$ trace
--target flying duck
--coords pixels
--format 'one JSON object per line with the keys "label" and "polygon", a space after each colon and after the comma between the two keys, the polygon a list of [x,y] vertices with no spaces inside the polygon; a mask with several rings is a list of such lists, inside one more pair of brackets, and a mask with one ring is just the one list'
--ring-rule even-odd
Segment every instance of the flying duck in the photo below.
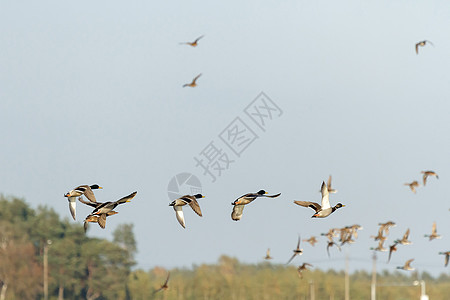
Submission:
{"label": "flying duck", "polygon": [[160,291],[163,290],[167,290],[168,288],[168,283],[170,276],[170,272],[168,272],[167,278],[165,282],[164,282],[159,289],[155,290],[153,294],[155,294]]}
{"label": "flying duck", "polygon": [[275,198],[281,195],[281,193],[273,195],[267,195],[267,191],[261,190],[256,193],[249,193],[242,196],[235,200],[235,201],[231,203],[233,206],[233,210],[231,216],[232,220],[237,221],[238,221],[242,218],[244,206],[252,202],[259,197],[262,197]]}
{"label": "flying duck", "polygon": [[75,221],[76,219],[76,201],[77,197],[84,195],[92,202],[96,202],[96,200],[95,196],[93,192],[94,189],[101,189],[103,188],[96,184],[92,185],[81,185],[68,192],[63,197],[67,197],[69,202],[69,208],[72,216]]}
{"label": "flying duck", "polygon": [[434,222],[432,227],[432,231],[431,235],[424,235],[425,237],[429,237],[429,239],[430,241],[434,239],[438,239],[442,238],[442,236],[437,234],[436,222]]}
{"label": "flying duck", "polygon": [[403,237],[401,238],[403,239],[398,239],[394,241],[394,243],[398,243],[404,245],[408,245],[412,243],[412,242],[408,240],[409,235],[410,233],[410,229],[408,228],[405,233]]}
{"label": "flying duck", "polygon": [[416,193],[416,188],[420,186],[419,185],[418,181],[414,180],[416,181],[414,181],[410,183],[405,183],[404,185],[410,186],[409,187],[413,193]]}
{"label": "flying duck", "polygon": [[266,252],[266,256],[264,258],[265,260],[269,260],[274,258],[270,256],[270,248],[268,248]]}
{"label": "flying duck", "polygon": [[116,201],[110,202],[112,201],[105,202],[95,208],[92,212],[92,214],[96,215],[107,214],[119,205],[124,203],[129,202],[136,196],[137,192],[134,192],[129,195],[122,198]]}
{"label": "flying duck", "polygon": [[397,250],[397,244],[399,243],[395,242],[394,243],[394,244],[390,246],[389,247],[389,254],[387,263],[389,263],[389,262],[391,258],[392,252],[398,251]]}
{"label": "flying duck", "polygon": [[312,246],[316,246],[315,245],[318,241],[316,237],[315,236],[311,236],[310,238],[305,240],[305,239],[302,241],[310,243]]}
{"label": "flying duck", "polygon": [[303,201],[294,201],[295,204],[305,207],[309,207],[313,209],[316,213],[311,217],[314,218],[324,218],[328,216],[332,213],[339,208],[344,207],[341,203],[337,203],[337,205],[333,207],[330,206],[329,198],[329,194],[327,186],[323,181],[321,188],[322,198],[321,205],[315,202]]}
{"label": "flying duck", "polygon": [[447,267],[449,262],[450,252],[450,251],[445,251],[447,252],[439,252],[440,255],[445,255],[445,267]]}
{"label": "flying duck", "polygon": [[307,268],[308,266],[312,267],[312,265],[308,263],[303,263],[302,265],[298,267],[297,271],[300,278],[301,279],[303,279],[302,271],[307,270],[309,269]]}
{"label": "flying duck", "polygon": [[434,46],[432,42],[431,44],[431,42],[427,40],[422,40],[424,41],[421,41],[415,44],[415,48],[417,56],[419,53],[419,46],[422,47],[423,47],[428,43],[433,46]]}
{"label": "flying duck", "polygon": [[423,175],[423,184],[425,187],[427,180],[428,176],[435,176],[437,180],[438,178],[439,180],[439,176],[433,171],[430,170],[426,171],[421,171],[421,172]]}
{"label": "flying duck", "polygon": [[182,42],[179,44],[185,44],[190,46],[195,47],[198,45],[198,41],[204,37],[204,35],[203,35],[199,37],[192,42]]}
{"label": "flying duck", "polygon": [[202,75],[201,73],[195,77],[192,81],[191,83],[187,83],[182,86],[184,87],[196,87],[197,85],[196,80],[197,82],[197,79]]}
{"label": "flying duck", "polygon": [[300,249],[300,243],[301,239],[299,235],[298,242],[296,249],[293,250],[294,254],[292,256],[286,264],[288,264],[298,255],[302,255],[303,253],[303,249]]}
{"label": "flying duck", "polygon": [[397,266],[397,269],[403,269],[401,270],[411,271],[416,269],[410,266],[410,265],[413,260],[414,262],[414,259],[410,259],[405,262],[404,266]]}
{"label": "flying duck", "polygon": [[172,201],[169,205],[169,206],[173,206],[174,209],[176,213],[176,217],[178,221],[183,228],[185,228],[185,222],[182,207],[188,204],[192,208],[195,213],[201,217],[202,217],[202,213],[199,204],[196,199],[205,198],[203,197],[206,197],[201,194],[198,194],[194,195],[185,195],[179,198]]}
{"label": "flying duck", "polygon": [[88,226],[89,222],[98,223],[101,228],[104,229],[106,225],[106,217],[109,216],[116,214],[119,212],[111,211],[110,212],[98,215],[95,215],[91,214],[86,217],[84,221],[84,230],[86,233]]}

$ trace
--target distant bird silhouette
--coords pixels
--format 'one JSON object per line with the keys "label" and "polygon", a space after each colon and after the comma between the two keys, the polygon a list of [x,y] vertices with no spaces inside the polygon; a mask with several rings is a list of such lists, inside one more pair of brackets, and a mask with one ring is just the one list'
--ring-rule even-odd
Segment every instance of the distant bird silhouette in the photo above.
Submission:
{"label": "distant bird silhouette", "polygon": [[318,241],[315,236],[311,236],[309,239],[305,239],[302,241],[310,243],[312,246],[316,246],[315,245]]}
{"label": "distant bird silhouette", "polygon": [[298,242],[296,249],[293,250],[294,254],[292,256],[286,264],[288,264],[298,255],[302,255],[303,253],[303,249],[300,249],[300,243],[301,239],[299,235]]}
{"label": "distant bird silhouette", "polygon": [[401,238],[403,239],[398,239],[393,242],[401,244],[403,245],[407,245],[411,244],[411,240],[410,242],[408,239],[410,233],[410,229],[408,228],[403,237]]}
{"label": "distant bird silhouette", "polygon": [[380,240],[377,247],[376,248],[372,248],[371,246],[370,250],[378,251],[383,252],[385,252],[389,250],[383,246],[384,242],[384,240]]}
{"label": "distant bird silhouette", "polygon": [[439,180],[439,176],[433,171],[427,170],[429,171],[421,171],[421,172],[423,175],[423,184],[425,187],[427,180],[428,176],[435,176],[437,180],[438,178]]}
{"label": "distant bird silhouette", "polygon": [[324,181],[321,186],[321,190],[322,196],[321,205],[315,202],[305,201],[294,201],[295,204],[305,207],[309,207],[313,209],[316,213],[311,217],[314,218],[324,218],[328,216],[332,213],[339,208],[344,207],[341,203],[337,203],[337,205],[333,207],[331,207],[329,200],[329,194],[327,186]]}
{"label": "distant bird silhouette", "polygon": [[312,265],[308,263],[303,263],[302,265],[298,267],[297,271],[300,278],[303,279],[303,276],[302,271],[307,270],[309,269],[306,267],[309,267],[307,266],[312,267]]}
{"label": "distant bird silhouette", "polygon": [[424,41],[421,41],[415,44],[416,55],[417,54],[419,54],[419,47],[423,47],[428,43],[433,46],[434,46],[432,42],[431,44],[431,42],[427,40],[422,40]]}
{"label": "distant bird silhouette", "polygon": [[196,87],[197,85],[196,80],[197,82],[197,79],[202,75],[201,73],[195,77],[192,81],[191,83],[184,84],[183,87]]}
{"label": "distant bird silhouette", "polygon": [[409,187],[413,193],[416,193],[416,188],[420,186],[419,185],[418,181],[414,181],[410,183],[405,183],[404,185],[410,186]]}
{"label": "distant bird silhouette", "polygon": [[389,263],[389,262],[391,258],[392,252],[398,251],[397,250],[397,244],[395,241],[394,244],[390,246],[389,247],[389,254],[387,263]]}
{"label": "distant bird silhouette", "polygon": [[434,222],[432,228],[432,233],[429,235],[424,235],[425,237],[429,237],[429,239],[430,241],[434,239],[438,239],[442,238],[442,236],[437,234],[437,231],[436,222]]}
{"label": "distant bird silhouette", "polygon": [[189,45],[193,47],[196,47],[198,45],[198,41],[204,37],[204,35],[203,35],[199,37],[192,42],[182,42],[179,44],[185,44]]}
{"label": "distant bird silhouette", "polygon": [[327,249],[328,257],[330,257],[329,248],[333,246],[334,244],[339,250],[340,251],[341,251],[341,247],[336,243],[333,241],[329,241],[327,245]]}
{"label": "distant bird silhouette", "polygon": [[274,258],[270,256],[270,248],[268,248],[266,252],[266,256],[264,258],[265,260],[269,260]]}
{"label": "distant bird silhouette", "polygon": [[449,262],[450,252],[450,251],[445,251],[447,252],[439,252],[440,255],[445,255],[445,267],[447,267]]}
{"label": "distant bird silhouette", "polygon": [[159,289],[155,290],[153,294],[155,294],[160,291],[163,290],[167,290],[169,286],[168,287],[168,283],[170,276],[170,272],[168,272],[168,275],[166,281],[161,286]]}
{"label": "distant bird silhouette", "polygon": [[413,260],[414,262],[414,259],[410,259],[405,262],[404,266],[397,266],[397,269],[403,269],[401,270],[411,271],[416,269],[410,266],[410,265]]}
{"label": "distant bird silhouette", "polygon": [[378,241],[383,241],[387,239],[387,237],[383,235],[384,229],[383,231],[383,227],[380,227],[378,231],[378,234],[375,236],[371,236],[369,237],[374,238],[375,241],[380,240]]}
{"label": "distant bird silhouette", "polygon": [[396,225],[396,223],[392,221],[389,221],[385,223],[378,223],[379,227],[380,225],[380,230],[385,232],[386,236],[387,235],[389,234],[389,230],[391,227],[395,227]]}

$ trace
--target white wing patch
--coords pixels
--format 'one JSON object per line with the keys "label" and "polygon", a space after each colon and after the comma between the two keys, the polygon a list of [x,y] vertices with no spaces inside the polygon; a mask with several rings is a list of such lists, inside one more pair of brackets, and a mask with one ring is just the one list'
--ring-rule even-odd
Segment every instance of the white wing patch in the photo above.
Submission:
{"label": "white wing patch", "polygon": [[68,198],[69,202],[69,208],[72,216],[75,221],[76,219],[76,197],[70,197]]}
{"label": "white wing patch", "polygon": [[183,228],[185,228],[185,225],[184,214],[181,206],[173,206],[176,213],[176,217],[178,221]]}
{"label": "white wing patch", "polygon": [[321,206],[322,210],[324,210],[331,207],[330,205],[329,198],[329,194],[327,185],[326,185],[324,181],[321,188],[322,197]]}

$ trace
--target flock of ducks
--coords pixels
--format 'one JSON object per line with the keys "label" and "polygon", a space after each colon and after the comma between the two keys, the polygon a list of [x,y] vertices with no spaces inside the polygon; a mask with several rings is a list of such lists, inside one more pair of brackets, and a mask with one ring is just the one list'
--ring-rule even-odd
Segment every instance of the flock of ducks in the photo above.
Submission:
{"label": "flock of ducks", "polygon": [[[84,230],[86,231],[89,223],[97,223],[103,230],[106,226],[106,218],[119,213],[113,210],[119,205],[130,201],[136,196],[137,191],[116,201],[97,202],[93,190],[102,189],[98,184],[92,185],[81,185],[67,192],[64,196],[68,198],[70,212],[74,220],[76,220],[76,200],[95,209],[84,219]],[[331,175],[327,183],[323,182],[321,186],[321,204],[309,201],[293,201],[297,205],[315,210],[311,218],[323,218],[327,217],[340,208],[346,206],[338,202],[335,206],[330,206],[329,194],[338,192],[331,185]],[[320,234],[327,237],[327,252],[330,257],[329,248],[335,246],[341,251],[341,245],[354,243],[358,235],[357,231],[363,228],[356,224],[342,228],[332,228],[326,233]],[[169,205],[173,207],[178,221],[182,227],[186,228],[182,207],[188,204],[197,215],[202,216],[200,206],[197,200],[206,197],[200,194],[186,195],[172,201]],[[233,208],[231,215],[232,220],[238,221],[242,218],[244,207],[260,197],[274,198],[279,197],[281,193],[269,195],[263,189],[255,193],[249,193],[243,195],[232,202]],[[370,249],[376,251],[388,251],[383,245],[389,233],[389,228],[396,225],[391,221],[381,224],[377,236],[372,236],[379,246]],[[389,246],[389,252],[388,262],[390,261],[392,253],[397,251],[397,245],[408,245],[412,243],[408,240],[410,231],[408,228],[403,237],[394,241],[393,245]],[[302,255],[304,250],[300,248],[301,239],[299,235],[297,245],[293,252],[292,257],[288,260],[287,265],[297,256]],[[438,175],[433,171],[422,171],[423,177],[423,184],[425,187],[428,176],[434,176],[439,179]],[[436,224],[434,221],[431,235],[424,235],[430,240],[442,238],[436,232]],[[299,277],[303,278],[302,272],[313,266],[308,263],[304,263],[297,268]],[[415,44],[415,52],[419,55],[419,47],[423,47],[428,44],[434,46],[430,41],[424,40]],[[398,266],[397,269],[408,270],[414,270],[411,264],[414,259],[408,259],[403,266]],[[202,74],[200,73],[189,83],[184,84],[183,87],[197,87],[197,81]],[[416,180],[405,184],[415,193],[420,184]],[[170,271],[165,281],[154,293],[168,289],[168,284],[170,276]],[[197,47],[199,40],[205,36],[203,35],[191,42],[182,42],[181,44]],[[303,241],[310,243],[313,248],[318,241],[314,235]],[[448,266],[450,251],[438,253],[445,256],[445,266]],[[270,249],[267,249],[265,260],[273,259],[270,254]],[[338,236],[340,245],[333,239]],[[82,199],[83,194],[89,201]]]}
{"label": "flock of ducks", "polygon": [[[124,203],[129,202],[136,196],[137,192],[134,192],[127,196],[123,197],[117,201],[97,202],[94,194],[93,190],[98,189],[103,189],[99,185],[96,184],[92,185],[82,185],[75,188],[66,193],[64,196],[68,198],[69,204],[69,208],[72,216],[75,221],[76,219],[76,198],[82,203],[89,206],[94,207],[94,210],[85,218],[84,223],[84,229],[86,232],[89,222],[98,223],[100,227],[104,229],[106,225],[106,217],[119,213],[114,210],[117,206]],[[82,197],[83,195],[90,201],[85,201]]]}
{"label": "flock of ducks", "polygon": [[[421,171],[421,172],[423,175],[423,186],[426,186],[427,180],[427,179],[429,176],[433,176],[437,178],[435,179],[439,179],[439,176],[433,171],[427,170],[429,171]],[[406,183],[403,185],[409,186],[409,187],[413,193],[416,193],[416,188],[420,186],[419,182],[416,180],[415,180],[410,183]]]}
{"label": "flock of ducks", "polygon": [[[294,203],[304,207],[310,207],[316,211],[312,218],[324,218],[328,216],[339,208],[346,206],[340,203],[339,203],[332,207],[330,206],[329,195],[330,191],[335,194],[336,190],[331,189],[331,175],[328,182],[328,186],[325,182],[322,183],[321,190],[322,197],[321,204],[315,202],[305,201],[294,201]],[[174,208],[177,220],[183,228],[186,228],[183,210],[182,209],[183,206],[188,205],[192,208],[195,213],[201,217],[202,213],[197,199],[204,198],[203,194],[198,194],[196,195],[185,195],[172,201],[169,205]],[[275,198],[280,197],[281,193],[270,195],[264,190],[261,190],[255,193],[248,193],[241,196],[231,203],[233,207],[231,215],[232,220],[237,221],[241,220],[245,206],[251,203],[258,198],[264,197],[269,198]]]}
{"label": "flock of ducks", "polygon": [[[81,185],[71,190],[64,195],[68,199],[70,212],[74,220],[76,220],[76,200],[88,206],[93,207],[93,211],[84,219],[84,229],[86,232],[89,222],[98,223],[99,226],[104,229],[106,225],[106,218],[119,213],[114,210],[118,205],[131,201],[136,195],[136,191],[116,201],[98,202],[94,194],[94,190],[103,189],[98,184],[91,185]],[[324,218],[329,216],[339,208],[346,206],[338,202],[334,207],[330,203],[330,194],[337,193],[337,190],[332,188],[332,177],[329,176],[327,183],[322,182],[321,189],[321,204],[309,201],[293,201],[299,206],[312,208],[315,212],[311,218]],[[330,247],[336,247],[340,252],[343,245],[354,243],[358,236],[358,230],[364,229],[359,224],[350,225],[342,228],[332,228],[326,233],[320,235],[327,237],[326,249],[329,258],[330,256]],[[382,252],[389,252],[387,263],[391,260],[392,253],[397,251],[397,245],[409,245],[413,243],[409,240],[410,230],[408,227],[402,238],[394,240],[392,245],[387,248],[383,246],[388,237],[390,228],[396,226],[395,222],[389,221],[385,223],[379,223],[379,229],[377,235],[370,237],[379,242],[377,247],[371,247],[370,250]],[[185,195],[170,202],[169,206],[173,207],[176,218],[182,227],[186,228],[185,220],[183,210],[183,206],[189,205],[198,216],[202,217],[202,212],[199,204],[197,200],[206,197],[201,194],[194,195]],[[280,197],[281,193],[270,195],[263,189],[255,193],[248,193],[241,196],[231,203],[233,207],[231,214],[231,219],[235,221],[241,220],[245,206],[262,197],[271,198],[275,198]],[[296,248],[292,251],[294,252],[286,264],[291,263],[295,257],[303,254],[303,249],[299,248],[302,240],[299,235]],[[434,222],[432,227],[431,234],[425,234],[424,236],[429,238],[429,241],[442,238],[437,232],[436,222]],[[410,265],[415,259],[408,259],[403,266],[397,266],[397,269],[409,271],[416,270]],[[422,171],[423,177],[423,184],[425,187],[428,177],[433,176],[439,179],[439,176],[433,171]],[[304,263],[297,268],[299,277],[303,278],[302,272],[313,266],[308,263]],[[314,235],[304,241],[314,247],[318,240]],[[167,279],[155,293],[168,288],[168,282],[170,277],[170,273],[168,273]],[[445,256],[445,266],[448,266],[450,251],[438,253]],[[415,194],[415,188],[420,184],[416,181],[407,184]],[[269,260],[273,259],[270,253],[270,249],[267,249],[265,260]],[[84,195],[87,200],[82,199]],[[340,238],[336,242],[335,238]]]}

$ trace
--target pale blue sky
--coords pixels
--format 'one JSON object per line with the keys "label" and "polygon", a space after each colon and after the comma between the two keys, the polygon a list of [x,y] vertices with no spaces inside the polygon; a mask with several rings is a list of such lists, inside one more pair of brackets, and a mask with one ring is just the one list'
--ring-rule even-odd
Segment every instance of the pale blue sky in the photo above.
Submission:
{"label": "pale blue sky", "polygon": [[[304,255],[293,263],[311,262],[318,268],[343,268],[345,252],[352,258],[351,269],[371,269],[369,248],[377,245],[368,238],[377,231],[377,223],[392,220],[398,224],[390,233],[388,244],[410,227],[413,245],[401,247],[389,265],[385,265],[386,253],[382,253],[379,268],[391,270],[411,257],[417,269],[437,274],[444,271],[443,258],[436,253],[450,249],[449,203],[445,191],[450,182],[449,133],[450,7],[446,1],[286,1],[282,2],[232,1],[218,3],[199,1],[132,2],[114,1],[4,1],[0,2],[0,134],[2,141],[0,160],[0,192],[25,198],[34,208],[41,204],[51,206],[64,217],[70,217],[64,193],[77,185],[98,183],[105,188],[95,193],[99,201],[115,200],[136,190],[138,194],[131,203],[119,207],[119,215],[109,218],[106,231],[92,225],[88,235],[108,237],[120,223],[133,222],[138,243],[138,267],[146,269],[157,265],[169,268],[215,262],[220,255],[227,254],[249,263],[259,262],[269,246],[276,263],[285,263],[290,257],[299,233],[305,238],[326,231],[331,227],[360,224],[364,227],[357,243],[328,259],[323,238],[314,248],[303,243]],[[226,128],[262,90],[284,111],[258,138],[214,184],[195,167],[193,158]],[[189,208],[185,209],[186,229],[181,228],[169,203],[166,184],[179,172],[193,172],[202,180],[204,199],[200,200],[204,218],[197,217]],[[324,220],[310,219],[313,211],[293,204],[293,200],[320,200],[319,187],[329,174],[333,175],[335,188],[340,191],[331,197],[332,205],[339,201],[348,205]],[[232,222],[230,203],[240,195],[260,190],[282,194],[278,199],[260,199],[246,207],[241,222]],[[421,178],[420,170],[431,169],[439,173],[441,180],[432,180],[414,196],[403,183]],[[429,242],[422,236],[431,230],[432,222],[436,221],[443,240]],[[432,41],[435,47],[428,45],[415,54],[414,43],[425,39]],[[194,89],[180,87],[199,73],[203,73]],[[196,48],[178,44],[200,36],[205,35]],[[80,204],[78,214],[79,224],[90,210]]]}

